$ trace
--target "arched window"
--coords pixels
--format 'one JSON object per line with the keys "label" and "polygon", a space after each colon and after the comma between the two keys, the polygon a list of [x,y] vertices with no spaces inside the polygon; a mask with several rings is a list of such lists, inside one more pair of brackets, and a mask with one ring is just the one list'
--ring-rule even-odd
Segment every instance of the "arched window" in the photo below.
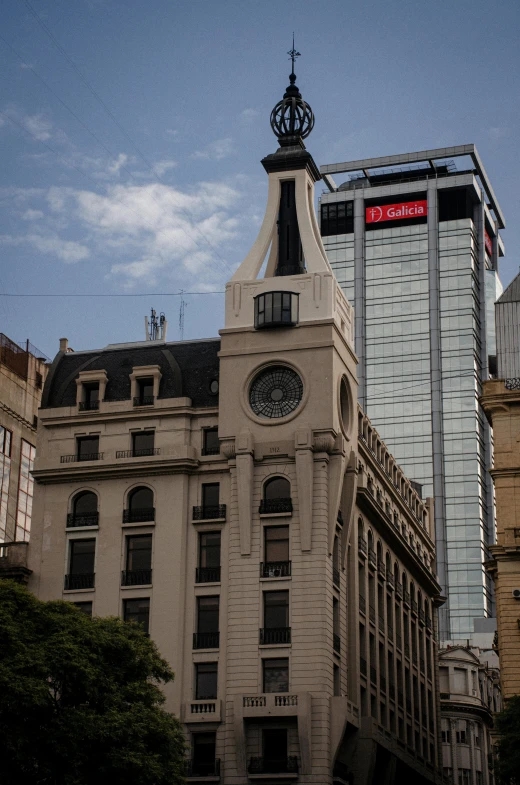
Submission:
{"label": "arched window", "polygon": [[367,542],[364,535],[364,526],[362,518],[358,518],[358,551],[360,555],[366,557],[367,553]]}
{"label": "arched window", "polygon": [[128,508],[123,513],[123,523],[136,522],[146,522],[155,520],[154,496],[153,492],[150,488],[141,486],[133,489],[128,496]]}
{"label": "arched window", "polygon": [[67,517],[67,526],[70,527],[97,525],[99,521],[98,504],[98,498],[96,494],[90,491],[84,491],[79,493],[74,497],[72,505],[72,511]]}
{"label": "arched window", "polygon": [[292,513],[291,485],[288,479],[279,476],[271,478],[266,481],[263,487],[263,496],[260,507],[260,514]]}
{"label": "arched window", "polygon": [[387,578],[392,578],[392,574],[391,559],[389,552],[387,552],[386,555],[385,559],[385,563]]}

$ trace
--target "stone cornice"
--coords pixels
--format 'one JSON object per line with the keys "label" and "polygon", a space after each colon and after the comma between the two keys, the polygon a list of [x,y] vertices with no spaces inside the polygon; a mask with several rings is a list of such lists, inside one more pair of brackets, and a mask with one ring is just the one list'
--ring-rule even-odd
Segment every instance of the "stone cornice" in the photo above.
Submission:
{"label": "stone cornice", "polygon": [[62,483],[69,481],[88,481],[127,477],[136,477],[173,474],[197,471],[200,465],[193,448],[184,449],[184,454],[141,459],[132,458],[115,461],[113,459],[65,464],[53,464],[48,459],[46,463],[50,465],[35,468],[32,473],[37,483],[42,484]]}

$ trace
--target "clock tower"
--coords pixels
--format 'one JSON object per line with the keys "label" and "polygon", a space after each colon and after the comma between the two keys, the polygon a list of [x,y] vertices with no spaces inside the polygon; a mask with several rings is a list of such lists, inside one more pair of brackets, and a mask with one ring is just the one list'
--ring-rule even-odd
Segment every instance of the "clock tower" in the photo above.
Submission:
{"label": "clock tower", "polygon": [[[328,723],[314,727],[317,715],[328,712],[328,699],[332,693],[333,666],[330,642],[333,627],[332,560],[343,568],[356,492],[358,426],[356,360],[353,339],[353,311],[334,276],[326,256],[314,212],[314,185],[320,178],[319,170],[303,142],[314,126],[314,114],[295,85],[294,59],[289,87],[271,114],[271,125],[280,145],[276,151],[261,160],[269,180],[266,212],[257,238],[249,253],[226,286],[225,328],[221,331],[219,425],[220,446],[230,463],[232,503],[230,513],[231,548],[228,620],[251,617],[256,631],[257,614],[264,615],[268,594],[283,594],[287,601],[287,652],[280,642],[263,652],[263,656],[284,657],[291,653],[291,689],[301,693],[297,727],[302,774],[317,775],[317,782],[327,782],[328,770],[319,771],[320,749],[327,749],[329,734]],[[237,671],[241,672],[240,691],[230,712],[237,737],[237,777],[244,776],[248,744],[243,692],[248,664],[258,660],[258,638],[248,641],[247,624],[240,627],[235,644],[229,640],[227,696],[232,696]],[[288,530],[293,574],[272,588],[263,583],[258,598],[258,567],[266,561],[266,530],[279,524]],[[276,481],[286,483],[285,505],[268,498],[268,487],[276,487]],[[258,683],[257,671],[250,674],[251,685]]]}

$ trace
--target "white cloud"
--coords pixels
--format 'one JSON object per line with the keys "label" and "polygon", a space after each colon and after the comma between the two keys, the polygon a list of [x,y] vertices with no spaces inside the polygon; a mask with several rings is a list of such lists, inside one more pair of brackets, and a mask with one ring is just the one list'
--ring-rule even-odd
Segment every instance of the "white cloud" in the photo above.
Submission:
{"label": "white cloud", "polygon": [[119,174],[121,168],[127,164],[128,160],[128,156],[124,153],[120,153],[116,159],[110,163],[107,167],[107,173],[115,175]]}
{"label": "white cloud", "polygon": [[194,152],[191,157],[195,159],[220,160],[231,155],[234,150],[233,140],[230,138],[224,138],[210,143],[207,147],[202,150]]}
{"label": "white cloud", "polygon": [[74,241],[68,241],[56,236],[46,236],[35,234],[30,234],[22,236],[0,235],[0,243],[17,246],[27,243],[31,245],[41,252],[55,255],[66,263],[74,263],[90,257],[90,250],[86,246]]}
{"label": "white cloud", "polygon": [[42,115],[42,112],[34,115],[25,115],[22,119],[24,126],[29,133],[39,141],[48,141],[51,137],[52,123]]}
{"label": "white cloud", "polygon": [[31,221],[38,220],[44,217],[44,213],[40,210],[31,209],[27,209],[22,216],[22,220]]}
{"label": "white cloud", "polygon": [[165,159],[155,163],[153,168],[158,177],[162,177],[167,171],[177,166],[177,162],[173,160],[169,159]]}
{"label": "white cloud", "polygon": [[505,137],[508,132],[506,128],[500,127],[492,127],[488,129],[489,136],[493,139],[497,140]]}
{"label": "white cloud", "polygon": [[259,111],[253,108],[247,108],[240,112],[239,118],[242,124],[247,125],[251,124],[259,115],[260,113]]}

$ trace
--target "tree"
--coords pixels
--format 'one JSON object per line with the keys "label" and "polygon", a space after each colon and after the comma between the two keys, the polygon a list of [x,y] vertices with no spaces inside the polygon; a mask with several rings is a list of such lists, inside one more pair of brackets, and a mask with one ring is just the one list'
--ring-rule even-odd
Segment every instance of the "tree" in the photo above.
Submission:
{"label": "tree", "polygon": [[497,759],[495,763],[495,774],[500,785],[520,785],[520,696],[514,696],[508,699],[504,710],[495,717],[495,724],[499,734]]}
{"label": "tree", "polygon": [[0,580],[0,782],[4,785],[178,785],[184,782],[185,745],[181,723],[161,707],[165,700],[159,684],[173,681],[174,674],[153,643],[136,624],[129,624],[117,618],[91,618],[70,603],[61,601],[41,602],[23,587],[9,580]]}

